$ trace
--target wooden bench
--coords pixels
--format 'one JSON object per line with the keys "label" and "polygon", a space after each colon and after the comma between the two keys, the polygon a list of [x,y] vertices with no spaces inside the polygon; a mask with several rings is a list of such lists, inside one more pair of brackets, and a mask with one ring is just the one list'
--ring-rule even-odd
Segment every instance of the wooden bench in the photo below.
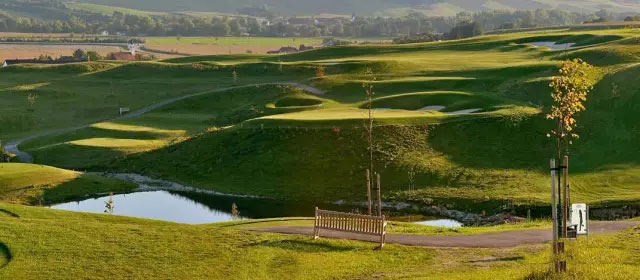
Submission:
{"label": "wooden bench", "polygon": [[314,229],[314,239],[320,238],[319,233],[321,229],[362,234],[379,236],[380,240],[380,249],[384,246],[386,239],[386,229],[387,223],[384,215],[380,217],[376,216],[363,215],[321,210],[316,207]]}

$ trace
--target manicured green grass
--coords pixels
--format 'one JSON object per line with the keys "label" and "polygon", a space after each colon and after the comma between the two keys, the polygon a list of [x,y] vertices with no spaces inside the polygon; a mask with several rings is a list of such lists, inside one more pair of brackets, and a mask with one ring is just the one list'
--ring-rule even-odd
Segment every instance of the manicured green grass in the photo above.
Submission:
{"label": "manicured green grass", "polygon": [[[5,141],[41,131],[78,126],[118,117],[120,108],[125,107],[134,110],[180,96],[222,88],[256,83],[284,81],[288,82],[300,80],[310,76],[313,70],[300,66],[289,66],[281,72],[274,65],[246,65],[231,67],[212,64],[180,64],[150,63],[110,64],[92,63],[90,68],[85,64],[79,64],[51,67],[31,67],[13,66],[0,70],[0,74],[4,77],[0,83],[0,127],[0,139]],[[28,94],[38,95],[34,105],[28,104]],[[235,68],[239,77],[237,81],[233,81],[232,74]]]}
{"label": "manicured green grass", "polygon": [[126,192],[130,192],[137,187],[136,185],[126,182],[100,176],[96,174],[90,174],[39,165],[11,163],[2,163],[0,166],[0,201],[36,205],[45,205],[57,202],[62,202],[102,194]]}
{"label": "manicured green grass", "polygon": [[[535,221],[512,224],[504,224],[495,226],[473,227],[463,227],[455,229],[451,229],[439,227],[434,227],[404,222],[390,221],[386,231],[391,234],[417,235],[426,236],[457,236],[478,235],[501,232],[527,230],[544,229],[551,229],[551,222],[546,220],[533,220]],[[313,226],[313,218],[301,218],[290,217],[290,218],[255,220],[250,220],[242,222],[229,223],[230,227],[245,229],[265,228],[285,226]]]}
{"label": "manicured green grass", "polygon": [[[126,79],[127,84],[144,89],[149,81],[170,81],[181,86],[193,82],[198,88],[226,82],[233,68],[238,70],[241,85],[256,81],[299,80],[326,91],[322,96],[294,93],[285,96],[273,95],[267,90],[214,93],[187,100],[127,121],[102,123],[76,132],[40,138],[21,146],[33,154],[38,162],[67,168],[134,172],[224,192],[261,195],[281,199],[324,201],[344,200],[363,201],[363,175],[367,160],[364,126],[366,115],[362,83],[367,80],[363,73],[368,66],[376,73],[374,107],[394,109],[375,111],[375,166],[382,176],[384,199],[422,203],[431,199],[460,199],[485,202],[511,200],[518,204],[546,204],[549,200],[548,159],[554,155],[554,143],[545,136],[553,124],[543,118],[550,103],[548,84],[562,58],[581,57],[600,67],[590,75],[596,84],[587,104],[588,111],[579,116],[579,132],[583,137],[572,146],[571,177],[573,200],[595,204],[640,200],[636,142],[639,136],[635,112],[640,96],[634,83],[629,83],[638,72],[636,48],[637,30],[533,32],[518,34],[484,36],[465,40],[405,45],[335,47],[282,56],[221,56],[191,57],[166,63],[129,64],[82,77]],[[524,43],[547,40],[578,43],[581,47],[563,52],[534,48]],[[481,113],[452,115],[415,110],[436,105],[445,106],[444,112],[479,108]],[[313,78],[319,64],[325,67],[325,75]],[[414,176],[415,190],[409,191],[409,173]],[[182,94],[194,89],[186,86]]]}
{"label": "manicured green grass", "polygon": [[[307,236],[255,233],[243,229],[248,222],[227,223],[208,225],[185,225],[106,215],[76,213],[0,203],[0,235],[1,245],[0,256],[7,264],[0,268],[0,277],[11,279],[51,279],[88,278],[97,279],[167,278],[196,279],[202,278],[267,279],[345,279],[381,277],[387,279],[532,279],[549,279],[550,245],[533,245],[502,249],[442,249],[388,245],[382,251],[374,251],[375,244],[322,238],[315,241]],[[568,243],[566,257],[569,262],[569,273],[557,279],[631,279],[639,272],[637,267],[638,229],[632,229],[616,234],[591,237]],[[273,224],[282,223],[277,221],[265,221]]]}

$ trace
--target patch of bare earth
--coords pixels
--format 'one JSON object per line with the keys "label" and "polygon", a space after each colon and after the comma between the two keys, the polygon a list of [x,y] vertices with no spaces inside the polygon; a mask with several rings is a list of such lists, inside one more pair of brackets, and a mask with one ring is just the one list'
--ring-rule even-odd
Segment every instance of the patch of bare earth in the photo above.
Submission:
{"label": "patch of bare earth", "polygon": [[82,49],[86,51],[95,51],[102,55],[107,55],[108,53],[121,51],[118,47],[102,46],[74,45],[24,45],[0,44],[0,61],[3,61],[7,59],[31,59],[36,58],[43,54],[56,58],[62,56],[71,56],[76,49]]}

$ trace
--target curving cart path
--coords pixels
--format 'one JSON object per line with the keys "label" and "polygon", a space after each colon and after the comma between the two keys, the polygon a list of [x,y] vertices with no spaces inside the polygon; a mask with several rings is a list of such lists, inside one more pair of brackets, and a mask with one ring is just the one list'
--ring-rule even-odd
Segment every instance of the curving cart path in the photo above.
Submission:
{"label": "curving cart path", "polygon": [[[279,83],[265,83],[231,87],[224,88],[211,91],[201,92],[177,97],[144,107],[138,110],[128,113],[127,114],[107,121],[115,121],[128,119],[136,117],[166,105],[182,100],[202,95],[226,91],[235,89],[244,88],[267,85],[281,85],[295,87],[306,91],[315,95],[323,95],[324,91],[307,85],[291,82],[283,82]],[[77,130],[91,126],[92,124],[88,124],[86,125],[45,131],[26,137],[14,140],[6,144],[5,149],[10,153],[14,154],[24,163],[33,163],[33,158],[30,154],[20,150],[18,146],[23,143],[40,137]]]}

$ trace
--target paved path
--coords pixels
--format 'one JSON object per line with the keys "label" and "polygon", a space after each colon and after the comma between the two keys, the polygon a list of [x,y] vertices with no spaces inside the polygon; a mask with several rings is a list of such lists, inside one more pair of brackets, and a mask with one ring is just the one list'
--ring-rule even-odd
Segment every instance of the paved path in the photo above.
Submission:
{"label": "paved path", "polygon": [[[413,246],[435,247],[472,248],[507,248],[527,244],[536,244],[551,241],[552,237],[551,230],[524,230],[467,236],[426,236],[412,235],[388,234],[386,239],[388,244],[397,244]],[[591,222],[591,234],[600,234],[617,232],[623,230],[636,226],[640,226],[640,222]],[[375,242],[379,242],[379,237],[366,235],[324,230],[320,231],[322,237]],[[313,227],[292,226],[286,227],[260,228],[252,229],[250,231],[292,234],[313,235]]]}
{"label": "paved path", "polygon": [[[280,83],[267,83],[230,87],[215,90],[196,93],[177,97],[160,102],[140,109],[110,120],[104,120],[107,121],[118,121],[133,118],[166,105],[182,100],[202,95],[226,91],[236,89],[268,85],[282,85],[296,87],[315,95],[322,95],[325,93],[321,90],[304,84],[289,82],[282,82]],[[33,157],[29,154],[23,151],[19,150],[18,146],[23,143],[37,138],[49,135],[68,132],[77,130],[91,126],[91,124],[74,127],[51,130],[42,132],[29,136],[12,141],[6,144],[5,149],[10,153],[17,155],[21,162],[26,163],[33,163]]]}

